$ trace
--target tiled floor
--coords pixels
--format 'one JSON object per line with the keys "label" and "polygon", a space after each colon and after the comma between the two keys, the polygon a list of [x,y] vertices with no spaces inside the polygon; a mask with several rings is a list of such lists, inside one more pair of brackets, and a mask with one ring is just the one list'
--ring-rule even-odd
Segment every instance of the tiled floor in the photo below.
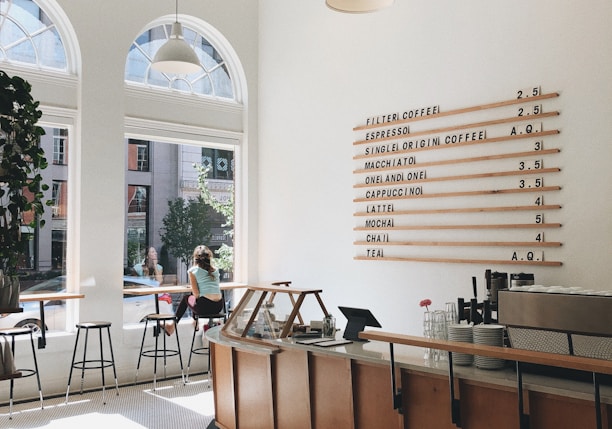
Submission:
{"label": "tiled floor", "polygon": [[103,403],[102,391],[86,392],[81,395],[76,391],[71,394],[67,405],[64,397],[57,397],[44,400],[44,409],[41,410],[39,401],[13,405],[12,419],[9,419],[9,405],[0,407],[0,428],[48,428],[65,429],[74,428],[85,429],[96,427],[111,429],[129,429],[206,428],[214,418],[213,395],[211,385],[206,375],[190,377],[190,383],[183,385],[181,379],[158,381],[155,392],[151,391],[152,383],[120,387],[118,397],[114,388],[107,388],[105,395],[106,404]]}

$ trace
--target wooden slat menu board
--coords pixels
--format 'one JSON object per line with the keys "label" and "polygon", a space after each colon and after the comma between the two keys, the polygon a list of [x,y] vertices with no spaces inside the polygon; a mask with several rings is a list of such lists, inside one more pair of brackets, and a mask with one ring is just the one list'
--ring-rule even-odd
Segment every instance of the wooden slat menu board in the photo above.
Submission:
{"label": "wooden slat menu board", "polygon": [[560,218],[561,175],[558,119],[560,112],[554,109],[560,95],[556,92],[543,94],[538,86],[517,91],[512,98],[498,102],[442,111],[439,106],[429,106],[367,118],[364,124],[354,128],[357,137],[354,143],[355,236],[356,260],[375,260],[519,265],[560,266],[561,227]]}

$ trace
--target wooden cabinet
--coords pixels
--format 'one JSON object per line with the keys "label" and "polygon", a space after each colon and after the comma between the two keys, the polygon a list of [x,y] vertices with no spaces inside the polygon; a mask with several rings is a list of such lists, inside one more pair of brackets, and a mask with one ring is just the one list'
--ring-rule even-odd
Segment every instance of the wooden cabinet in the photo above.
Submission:
{"label": "wooden cabinet", "polygon": [[406,428],[439,429],[457,429],[451,420],[450,399],[449,381],[447,377],[421,373],[413,371],[402,371],[401,375],[402,397],[402,405]]}
{"label": "wooden cabinet", "polygon": [[[268,343],[259,347],[250,342],[240,343],[232,339],[224,340],[216,327],[211,337],[213,383],[217,426],[223,429],[325,429],[329,428],[354,429],[378,428],[393,429],[457,429],[451,420],[449,379],[444,368],[434,369],[424,366],[422,358],[414,363],[399,362],[395,377],[402,394],[402,414],[393,408],[390,368],[383,351],[379,360],[364,352],[361,343],[330,350],[294,344],[287,340]],[[468,376],[455,376],[455,397],[460,400],[460,428],[465,429],[519,429],[517,390],[510,374],[503,376],[504,372],[471,369]],[[566,385],[557,379],[553,390],[532,382],[524,388],[525,411],[529,416],[531,429],[596,429],[594,403],[588,390],[572,391],[575,385],[568,381],[567,390],[559,387]],[[602,393],[602,414],[603,428],[612,429],[612,388],[604,385]]]}
{"label": "wooden cabinet", "polygon": [[[569,398],[563,396],[532,392],[529,395],[530,422],[532,428],[545,429],[553,429],[596,428],[596,421],[592,401]],[[608,405],[602,405],[602,423],[604,428],[612,429],[612,406]]]}

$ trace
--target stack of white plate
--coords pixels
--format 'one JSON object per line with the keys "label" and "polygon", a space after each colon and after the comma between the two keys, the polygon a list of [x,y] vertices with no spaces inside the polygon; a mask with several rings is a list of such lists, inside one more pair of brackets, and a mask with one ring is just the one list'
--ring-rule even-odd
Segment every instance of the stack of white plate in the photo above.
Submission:
{"label": "stack of white plate", "polygon": [[[503,331],[504,327],[502,325],[484,324],[474,326],[473,331],[473,342],[477,344],[503,347]],[[485,369],[502,369],[505,365],[505,360],[501,359],[475,355],[474,359],[475,363],[478,368]]]}
{"label": "stack of white plate", "polygon": [[[473,330],[472,325],[462,324],[452,324],[448,326],[448,339],[452,341],[456,341],[469,343],[473,343]],[[459,365],[463,365],[467,366],[472,365],[473,361],[473,355],[464,353],[452,352],[452,356],[453,364]]]}

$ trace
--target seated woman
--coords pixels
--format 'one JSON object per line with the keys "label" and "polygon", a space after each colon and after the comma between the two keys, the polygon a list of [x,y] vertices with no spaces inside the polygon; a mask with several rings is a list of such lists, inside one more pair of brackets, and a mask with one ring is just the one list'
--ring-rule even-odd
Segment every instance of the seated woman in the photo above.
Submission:
{"label": "seated woman", "polygon": [[[213,266],[212,262],[213,256],[212,251],[203,245],[195,247],[193,258],[193,265],[188,271],[192,294],[184,296],[177,308],[175,315],[175,324],[182,318],[188,307],[198,315],[216,314],[222,311],[224,307],[223,299],[220,288],[220,277],[219,270]],[[174,323],[169,323],[164,326],[167,335],[171,335],[175,329]]]}

